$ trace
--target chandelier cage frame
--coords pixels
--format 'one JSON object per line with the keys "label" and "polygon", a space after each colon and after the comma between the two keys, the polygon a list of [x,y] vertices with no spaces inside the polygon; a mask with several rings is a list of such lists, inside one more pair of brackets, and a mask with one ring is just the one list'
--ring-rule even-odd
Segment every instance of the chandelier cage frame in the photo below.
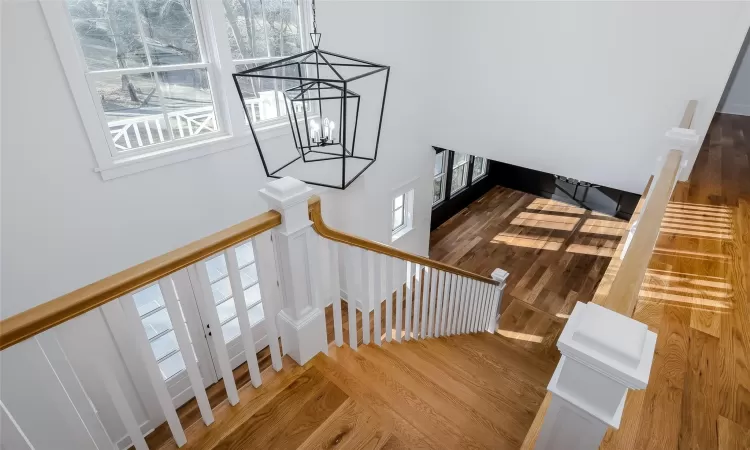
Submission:
{"label": "chandelier cage frame", "polygon": [[[282,178],[281,171],[301,159],[303,163],[315,163],[341,159],[341,184],[327,183],[318,181],[302,180],[309,184],[338,189],[346,189],[374,163],[377,157],[390,72],[390,66],[384,65],[319,49],[320,33],[311,33],[314,48],[306,51],[233,74],[234,81],[267,177]],[[274,80],[276,87],[291,83],[295,85],[282,90],[288,119],[298,156],[270,171],[240,83],[243,79],[251,81]],[[385,71],[385,76],[375,138],[374,153],[370,156],[355,154],[357,131],[359,126],[361,95],[350,89],[353,82]],[[318,134],[319,140],[315,142],[315,122],[311,132],[311,118],[319,117],[322,126],[324,102],[338,103],[338,134],[333,134],[333,122],[329,136]],[[346,162],[351,159],[363,160],[367,163],[348,181],[346,175]],[[341,75],[345,68],[364,71],[352,76]],[[320,77],[321,69],[327,70],[332,76]]]}

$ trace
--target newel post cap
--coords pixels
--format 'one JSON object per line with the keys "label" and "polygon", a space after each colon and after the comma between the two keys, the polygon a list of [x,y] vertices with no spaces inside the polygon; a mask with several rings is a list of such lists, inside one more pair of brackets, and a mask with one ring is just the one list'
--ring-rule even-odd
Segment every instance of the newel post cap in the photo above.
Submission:
{"label": "newel post cap", "polygon": [[286,209],[299,203],[307,201],[312,195],[313,189],[303,182],[292,177],[287,176],[268,183],[265,187],[258,192],[264,197],[271,207],[279,209]]}
{"label": "newel post cap", "polygon": [[508,272],[502,269],[498,268],[497,268],[495,269],[494,269],[491,275],[492,279],[498,282],[500,288],[504,288],[509,274]]}
{"label": "newel post cap", "polygon": [[632,389],[645,389],[651,368],[656,342],[656,334],[648,330],[647,325],[596,304],[578,302],[562,333],[557,345],[562,354],[606,375],[621,384]]}

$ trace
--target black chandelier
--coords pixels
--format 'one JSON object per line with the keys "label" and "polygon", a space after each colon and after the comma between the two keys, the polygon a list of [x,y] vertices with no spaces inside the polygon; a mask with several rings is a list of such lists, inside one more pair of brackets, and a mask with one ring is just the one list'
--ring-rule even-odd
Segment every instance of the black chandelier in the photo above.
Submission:
{"label": "black chandelier", "polygon": [[[314,49],[239,72],[233,75],[266,175],[275,178],[290,176],[310,184],[340,189],[345,189],[376,161],[379,143],[390,67],[318,49],[321,36],[317,31],[315,16],[315,0],[312,0],[313,31],[310,35]],[[258,114],[259,91],[272,90],[278,115],[286,114],[293,133],[264,139],[262,147],[254,122]]]}

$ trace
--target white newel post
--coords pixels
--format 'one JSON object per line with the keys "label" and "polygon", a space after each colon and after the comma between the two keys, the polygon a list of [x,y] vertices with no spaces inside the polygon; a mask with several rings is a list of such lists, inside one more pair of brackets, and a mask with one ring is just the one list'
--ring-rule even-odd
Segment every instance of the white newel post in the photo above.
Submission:
{"label": "white newel post", "polygon": [[552,397],[535,448],[539,450],[593,450],[598,449],[608,427],[619,428],[628,389],[645,389],[651,368],[657,336],[644,324],[593,303],[586,304],[578,302],[558,341],[557,345],[563,355],[548,386]]}
{"label": "white newel post", "polygon": [[499,284],[494,288],[493,299],[492,314],[490,322],[487,329],[488,332],[495,333],[500,317],[500,313],[503,295],[509,273],[507,271],[497,268],[492,271],[491,277]]}
{"label": "white newel post", "polygon": [[320,263],[314,233],[308,213],[308,200],[312,194],[312,189],[304,183],[291,177],[286,177],[268,183],[260,192],[270,207],[282,214],[282,224],[272,231],[277,266],[281,291],[281,312],[276,316],[284,353],[289,355],[301,366],[320,352],[327,353],[327,338],[324,312],[317,306],[316,298],[320,294],[315,291]]}

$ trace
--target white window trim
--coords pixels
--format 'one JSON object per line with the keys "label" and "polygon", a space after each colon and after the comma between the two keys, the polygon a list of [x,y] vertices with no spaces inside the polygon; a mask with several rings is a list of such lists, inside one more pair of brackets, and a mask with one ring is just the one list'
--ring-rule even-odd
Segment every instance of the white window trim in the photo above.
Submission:
{"label": "white window trim", "polygon": [[[451,186],[449,186],[451,196],[455,195],[461,192],[467,188],[472,175],[469,171],[472,154],[460,153],[467,156],[467,160],[457,165],[453,164],[450,168],[451,174]],[[466,176],[464,184],[457,189],[458,190],[453,191],[453,182],[455,179],[454,177],[456,169],[458,169],[463,166],[466,172]],[[454,152],[454,162],[455,160],[455,155],[460,152]]]}
{"label": "white window trim", "polygon": [[[411,232],[414,228],[414,218],[415,194],[419,178],[415,178],[392,190],[390,197],[389,218],[389,228],[391,231],[391,242],[394,242]],[[393,222],[393,216],[394,210],[393,203],[394,199],[400,195],[404,195],[404,202],[405,222],[404,226],[396,230],[392,230]]]}
{"label": "white window trim", "polygon": [[[150,147],[153,151],[113,157],[110,150],[110,140],[100,115],[101,106],[93,96],[85,70],[86,64],[64,0],[40,1],[51,35],[95,158],[97,167],[93,170],[99,172],[104,181],[251,144],[253,140],[250,128],[246,125],[244,109],[236,92],[232,74],[237,63],[233,61],[228,38],[224,40],[224,13],[222,3],[213,1],[195,1],[194,5],[198,10],[196,22],[196,32],[200,35],[210,79],[215,115],[221,131],[199,140],[183,140],[160,147]],[[261,141],[290,133],[287,119],[271,121],[255,131]],[[310,25],[310,17],[304,4],[300,7],[301,37],[303,50],[307,44],[306,38]]]}

